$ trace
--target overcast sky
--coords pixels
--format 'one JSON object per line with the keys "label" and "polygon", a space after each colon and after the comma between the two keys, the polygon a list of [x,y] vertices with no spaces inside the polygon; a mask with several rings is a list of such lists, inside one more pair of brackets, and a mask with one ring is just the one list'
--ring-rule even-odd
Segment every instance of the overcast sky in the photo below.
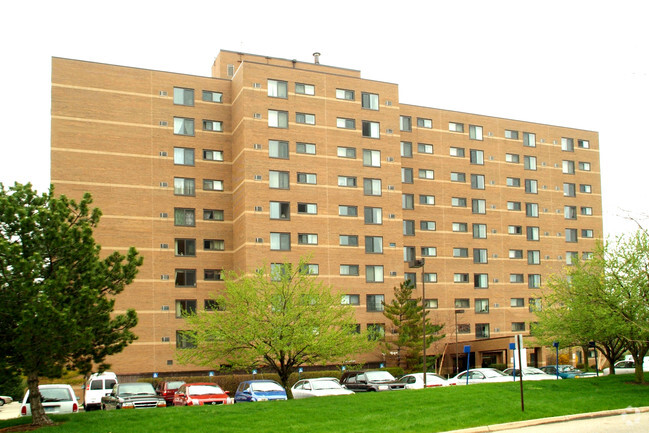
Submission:
{"label": "overcast sky", "polygon": [[605,234],[616,235],[636,228],[629,215],[649,228],[649,200],[645,191],[649,145],[649,95],[649,2],[638,1],[463,1],[459,0],[343,1],[173,1],[116,0],[105,2],[59,0],[39,3],[12,1],[2,7],[0,79],[4,86],[0,106],[5,125],[0,140],[0,183],[31,182],[41,191],[49,186],[51,63],[52,56],[210,77],[210,68],[220,48],[311,62],[313,51],[321,52],[320,63],[360,70],[363,78],[398,83],[402,103],[599,131],[600,137]]}

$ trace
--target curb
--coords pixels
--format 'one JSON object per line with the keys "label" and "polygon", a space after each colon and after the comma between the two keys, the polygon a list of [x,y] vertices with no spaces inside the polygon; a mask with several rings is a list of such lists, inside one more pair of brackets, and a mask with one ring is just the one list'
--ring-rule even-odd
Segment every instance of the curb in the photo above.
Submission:
{"label": "curb", "polygon": [[579,420],[596,418],[627,414],[632,414],[649,412],[649,406],[646,407],[617,409],[596,412],[568,415],[520,421],[505,423],[448,431],[444,433],[481,433],[502,431],[519,428],[548,424]]}

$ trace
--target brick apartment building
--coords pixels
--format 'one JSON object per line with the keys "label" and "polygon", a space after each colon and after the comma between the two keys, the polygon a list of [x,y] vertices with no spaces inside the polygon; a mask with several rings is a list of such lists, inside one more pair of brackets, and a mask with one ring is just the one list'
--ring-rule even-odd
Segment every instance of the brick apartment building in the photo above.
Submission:
{"label": "brick apartment building", "polygon": [[[469,344],[475,364],[508,363],[514,334],[528,334],[544,279],[577,256],[587,255],[602,236],[602,216],[598,133],[589,131],[410,105],[399,101],[398,85],[361,78],[359,71],[304,62],[221,50],[214,63],[211,78],[57,58],[52,59],[52,180],[56,193],[76,197],[89,190],[104,216],[95,236],[106,252],[135,246],[145,258],[137,278],[117,299],[117,310],[138,309],[137,341],[111,360],[113,371],[123,374],[197,370],[196,366],[177,364],[175,352],[184,345],[182,311],[213,308],[209,294],[222,289],[221,269],[248,270],[311,255],[311,271],[343,294],[343,301],[355,306],[360,327],[387,327],[380,301],[390,302],[394,287],[406,278],[415,281],[419,297],[424,283],[431,320],[445,325],[446,338],[434,344],[427,353],[441,353],[445,371],[452,371],[456,354]],[[391,362],[391,355],[376,351],[356,358],[370,363]],[[528,362],[544,364],[542,348],[528,348]],[[409,261],[424,258],[424,268],[410,268]]]}

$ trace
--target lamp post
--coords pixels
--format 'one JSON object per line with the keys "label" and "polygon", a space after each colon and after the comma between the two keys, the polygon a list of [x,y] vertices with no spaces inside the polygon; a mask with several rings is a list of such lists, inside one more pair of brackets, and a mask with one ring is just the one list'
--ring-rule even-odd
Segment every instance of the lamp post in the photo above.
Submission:
{"label": "lamp post", "polygon": [[459,374],[458,373],[459,368],[458,357],[459,357],[458,352],[458,332],[457,315],[465,312],[465,310],[461,309],[457,309],[454,311],[455,321],[455,350],[456,354],[455,361],[455,375]]}
{"label": "lamp post", "polygon": [[427,386],[427,377],[426,344],[426,309],[425,286],[425,259],[423,258],[418,260],[414,259],[409,262],[409,268],[422,268],[422,305],[423,309],[422,314],[422,330],[423,338],[422,336],[423,356],[423,380],[424,390]]}

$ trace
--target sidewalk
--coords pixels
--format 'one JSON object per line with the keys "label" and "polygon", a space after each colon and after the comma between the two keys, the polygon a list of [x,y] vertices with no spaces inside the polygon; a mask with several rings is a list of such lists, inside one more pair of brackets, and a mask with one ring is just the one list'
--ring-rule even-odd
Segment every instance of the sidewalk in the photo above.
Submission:
{"label": "sidewalk", "polygon": [[604,433],[614,432],[619,433],[644,433],[649,432],[649,407],[642,407],[638,408],[630,408],[546,418],[507,423],[450,431],[445,433],[481,433],[501,431],[523,433],[553,433],[558,431],[573,432]]}

